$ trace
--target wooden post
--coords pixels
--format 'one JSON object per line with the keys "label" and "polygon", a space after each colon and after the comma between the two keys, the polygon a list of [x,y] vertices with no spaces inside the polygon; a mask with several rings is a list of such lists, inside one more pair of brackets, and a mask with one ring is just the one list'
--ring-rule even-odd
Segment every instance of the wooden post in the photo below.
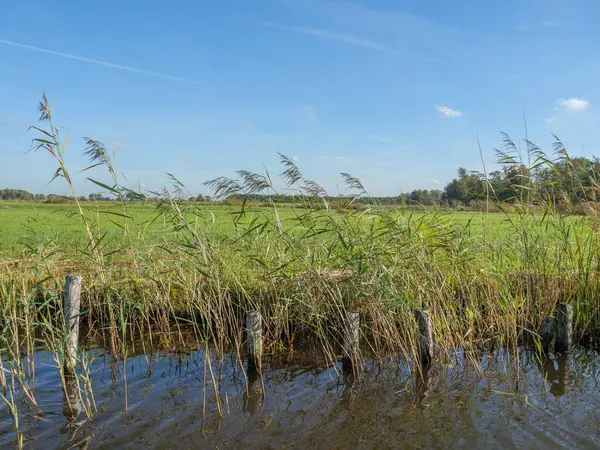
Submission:
{"label": "wooden post", "polygon": [[260,363],[262,354],[262,318],[259,311],[254,310],[252,311],[248,311],[246,317],[247,344],[248,348],[248,369],[251,370],[260,367]]}
{"label": "wooden post", "polygon": [[433,344],[432,326],[430,312],[429,310],[417,310],[416,313],[420,337],[420,356],[422,365],[427,366],[432,362]]}
{"label": "wooden post", "polygon": [[344,350],[343,368],[345,371],[349,371],[354,367],[354,363],[358,358],[360,342],[360,317],[359,313],[353,312],[347,312],[346,321],[344,329],[345,334],[344,339],[343,352]]}
{"label": "wooden post", "polygon": [[65,365],[67,369],[74,370],[77,362],[79,330],[80,299],[82,279],[81,275],[68,275],[66,278],[64,298],[64,311],[66,336],[65,355]]}
{"label": "wooden post", "polygon": [[568,352],[571,350],[572,338],[573,305],[564,303],[558,304],[557,319],[557,331],[555,348],[557,352]]}
{"label": "wooden post", "polygon": [[549,351],[549,347],[554,336],[557,322],[557,320],[553,318],[546,318],[543,322],[540,332],[542,348],[543,354],[547,355]]}

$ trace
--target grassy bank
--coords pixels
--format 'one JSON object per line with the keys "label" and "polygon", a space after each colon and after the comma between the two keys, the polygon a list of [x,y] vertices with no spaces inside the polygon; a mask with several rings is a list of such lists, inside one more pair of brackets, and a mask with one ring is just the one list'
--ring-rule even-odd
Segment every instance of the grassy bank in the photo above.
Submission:
{"label": "grassy bank", "polygon": [[557,301],[570,301],[576,305],[576,329],[579,336],[598,329],[597,262],[598,242],[592,219],[526,214],[504,216],[437,211],[414,213],[389,210],[340,211],[300,208],[257,208],[241,209],[192,205],[172,200],[161,205],[102,204],[83,208],[98,243],[92,248],[74,206],[0,203],[2,232],[1,291],[4,317],[13,319],[13,324],[39,325],[42,316],[50,322],[58,315],[64,276],[72,271],[84,275],[84,322],[92,332],[106,332],[108,323],[117,328],[115,338],[118,342],[130,334],[146,334],[177,323],[195,326],[200,341],[211,340],[224,348],[241,347],[244,310],[259,307],[269,328],[269,341],[276,348],[291,348],[296,335],[321,344],[332,356],[339,352],[336,331],[347,309],[359,310],[364,318],[363,334],[374,350],[400,352],[410,357],[415,351],[413,309],[426,306],[433,311],[437,342],[447,342],[447,350],[483,345],[490,340],[512,345],[525,336],[534,337],[544,317],[553,313]]}

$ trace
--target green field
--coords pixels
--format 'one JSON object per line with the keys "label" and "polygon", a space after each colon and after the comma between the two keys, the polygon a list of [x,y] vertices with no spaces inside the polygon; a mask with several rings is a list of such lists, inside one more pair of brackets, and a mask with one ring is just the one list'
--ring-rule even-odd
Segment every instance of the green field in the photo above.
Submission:
{"label": "green field", "polygon": [[[55,204],[27,202],[0,201],[0,254],[18,254],[31,246],[42,245],[64,249],[74,248],[87,242],[75,204]],[[484,229],[490,239],[500,239],[508,237],[514,229],[506,215],[500,213],[488,214],[477,212],[444,212],[444,216],[448,219],[449,225],[466,231],[474,238],[480,237],[483,241]],[[173,227],[166,223],[163,216],[154,203],[132,203],[127,212],[144,231],[146,244],[156,244],[174,234]],[[220,205],[203,204],[195,207],[194,212],[186,214],[190,220],[195,221],[197,217],[204,221],[213,232],[231,236],[236,234],[234,220],[239,217],[240,208]],[[121,203],[83,203],[86,213],[95,220],[101,230],[108,232],[108,240],[117,241],[125,236],[122,226],[128,221],[119,215],[124,214]],[[283,206],[276,209],[285,226],[293,228],[297,222],[295,218],[305,212],[301,209]],[[265,216],[274,217],[273,209],[266,207],[248,207],[245,216],[239,220],[241,225],[249,223],[255,218]],[[391,210],[401,220],[415,220],[426,215],[425,211]],[[368,210],[361,213],[366,224],[371,217],[378,214],[377,210]]]}

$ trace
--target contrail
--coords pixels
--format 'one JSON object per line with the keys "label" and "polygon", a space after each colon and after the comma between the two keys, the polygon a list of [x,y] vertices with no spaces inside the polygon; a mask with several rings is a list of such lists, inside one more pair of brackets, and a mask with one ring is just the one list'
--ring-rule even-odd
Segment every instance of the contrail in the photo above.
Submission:
{"label": "contrail", "polygon": [[16,42],[4,40],[0,39],[0,44],[21,48],[71,59],[110,68],[137,73],[145,75],[157,77],[174,81],[196,84],[201,84],[201,82],[184,78],[149,71],[137,68],[93,59],[75,55],[42,48]]}
{"label": "contrail", "polygon": [[395,50],[367,39],[356,37],[350,34],[332,32],[325,30],[308,27],[296,27],[277,24],[273,23],[264,22],[260,24],[260,26],[278,29],[285,31],[312,36],[341,42],[348,44],[367,48],[373,50],[397,55],[400,53]]}
{"label": "contrail", "polygon": [[420,60],[425,62],[450,66],[458,66],[455,63],[431,58],[418,56],[411,53],[398,51],[394,49],[376,42],[349,34],[333,32],[321,29],[309,27],[300,27],[288,26],[274,23],[264,22],[260,22],[258,25],[269,28],[277,29],[285,31],[329,40],[336,41],[355,46],[363,47],[371,50]]}

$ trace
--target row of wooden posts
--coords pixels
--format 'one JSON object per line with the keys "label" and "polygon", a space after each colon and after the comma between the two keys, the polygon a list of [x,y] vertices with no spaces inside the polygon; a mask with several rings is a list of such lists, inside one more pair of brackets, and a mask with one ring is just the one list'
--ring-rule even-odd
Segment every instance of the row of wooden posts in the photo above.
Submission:
{"label": "row of wooden posts", "polygon": [[[551,341],[556,338],[554,350],[561,353],[570,352],[572,343],[573,304],[560,303],[557,309],[557,318],[546,318],[543,323],[540,335],[543,353],[548,354]],[[255,369],[260,366],[260,362],[262,351],[262,318],[259,311],[247,311],[246,320],[246,327],[248,351],[248,369]],[[344,368],[350,368],[358,355],[360,344],[360,317],[358,312],[348,312],[344,329],[345,335],[343,350],[344,354]],[[431,315],[429,310],[416,310],[419,333],[419,349],[421,363],[426,366],[430,365],[433,360],[434,350],[434,345]]]}
{"label": "row of wooden posts", "polygon": [[[65,284],[64,307],[65,322],[67,334],[65,348],[65,368],[72,371],[75,367],[77,361],[79,334],[80,299],[82,280],[81,275],[67,275]],[[562,353],[570,351],[572,343],[572,332],[573,306],[562,302],[557,309],[557,318],[546,318],[543,323],[540,334],[543,352],[547,354],[552,340],[556,337],[555,350]],[[253,310],[246,313],[246,330],[249,370],[255,370],[260,367],[262,352],[263,321],[259,311]],[[344,329],[345,336],[343,341],[344,367],[351,368],[353,363],[358,357],[360,345],[360,317],[358,312],[348,312]],[[433,361],[434,345],[430,310],[416,310],[419,333],[420,357],[422,365],[428,365]]]}

